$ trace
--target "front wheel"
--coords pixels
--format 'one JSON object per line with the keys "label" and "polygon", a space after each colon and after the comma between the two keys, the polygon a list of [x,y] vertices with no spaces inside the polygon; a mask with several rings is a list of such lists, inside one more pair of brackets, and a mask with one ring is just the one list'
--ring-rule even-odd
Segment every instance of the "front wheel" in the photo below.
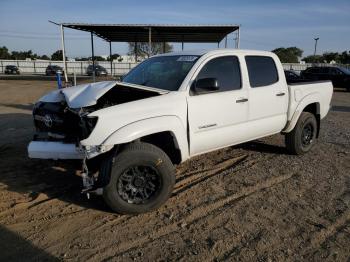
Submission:
{"label": "front wheel", "polygon": [[288,151],[292,154],[300,155],[305,153],[311,150],[314,145],[316,141],[317,127],[317,123],[316,119],[314,115],[308,112],[302,112],[300,116],[296,125],[293,130],[285,135],[285,143]]}
{"label": "front wheel", "polygon": [[132,143],[114,157],[111,168],[101,168],[101,170],[110,170],[110,177],[109,182],[103,191],[103,196],[106,202],[113,211],[124,214],[135,214],[148,212],[161,206],[171,195],[175,182],[175,169],[169,157],[160,149],[153,145],[145,143]]}

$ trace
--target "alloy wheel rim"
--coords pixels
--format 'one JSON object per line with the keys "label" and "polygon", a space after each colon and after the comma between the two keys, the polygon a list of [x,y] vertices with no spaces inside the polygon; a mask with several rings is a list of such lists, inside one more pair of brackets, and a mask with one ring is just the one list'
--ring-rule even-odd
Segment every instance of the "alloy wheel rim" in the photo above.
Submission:
{"label": "alloy wheel rim", "polygon": [[313,139],[314,129],[311,123],[309,123],[305,125],[302,132],[302,142],[303,146],[308,146],[312,143]]}
{"label": "alloy wheel rim", "polygon": [[130,204],[145,204],[149,202],[157,196],[160,190],[161,186],[161,180],[160,176],[158,172],[154,167],[150,166],[133,166],[126,169],[120,176],[117,183],[117,191],[120,197],[125,201]]}

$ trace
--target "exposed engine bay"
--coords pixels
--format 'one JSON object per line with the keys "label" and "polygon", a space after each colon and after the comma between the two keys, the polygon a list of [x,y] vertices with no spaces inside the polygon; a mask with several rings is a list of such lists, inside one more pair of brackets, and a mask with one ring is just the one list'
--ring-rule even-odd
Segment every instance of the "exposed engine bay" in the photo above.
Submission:
{"label": "exposed engine bay", "polygon": [[[106,82],[109,84],[107,92],[107,88],[98,86],[99,83],[82,86],[73,87],[72,90],[67,89],[58,93],[59,90],[49,97],[45,97],[34,105],[33,112],[34,121],[37,132],[34,137],[34,141],[59,141],[67,143],[73,143],[77,144],[82,140],[87,138],[93,130],[98,120],[97,117],[88,117],[90,113],[104,108],[147,98],[159,95],[159,93],[154,91],[117,84],[110,86],[111,82]],[[90,98],[94,95],[99,97],[94,101]],[[86,100],[87,107],[79,100]],[[72,108],[72,105],[79,105],[82,107]],[[79,96],[83,98],[78,100]],[[104,90],[106,92],[101,95]]]}

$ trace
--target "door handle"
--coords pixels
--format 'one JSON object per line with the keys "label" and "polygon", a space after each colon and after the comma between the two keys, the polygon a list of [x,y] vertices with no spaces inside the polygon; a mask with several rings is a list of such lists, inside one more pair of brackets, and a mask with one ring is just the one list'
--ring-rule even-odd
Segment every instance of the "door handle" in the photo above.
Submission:
{"label": "door handle", "polygon": [[276,96],[284,96],[286,94],[283,92],[279,93],[277,93]]}
{"label": "door handle", "polygon": [[246,98],[242,98],[237,100],[236,99],[236,103],[241,103],[246,102],[249,100]]}

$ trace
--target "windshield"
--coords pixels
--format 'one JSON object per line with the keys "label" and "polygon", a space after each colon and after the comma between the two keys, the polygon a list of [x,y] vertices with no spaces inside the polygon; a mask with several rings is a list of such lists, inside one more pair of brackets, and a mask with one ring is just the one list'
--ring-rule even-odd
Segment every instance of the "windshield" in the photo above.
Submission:
{"label": "windshield", "polygon": [[339,69],[344,73],[350,75],[350,70],[346,68],[340,67]]}
{"label": "windshield", "polygon": [[175,56],[166,56],[154,57],[146,60],[137,66],[132,70],[124,77],[122,81],[128,83],[142,85],[150,87],[172,91],[178,90],[181,84],[188,73],[192,67],[199,57],[200,56],[180,55]]}

